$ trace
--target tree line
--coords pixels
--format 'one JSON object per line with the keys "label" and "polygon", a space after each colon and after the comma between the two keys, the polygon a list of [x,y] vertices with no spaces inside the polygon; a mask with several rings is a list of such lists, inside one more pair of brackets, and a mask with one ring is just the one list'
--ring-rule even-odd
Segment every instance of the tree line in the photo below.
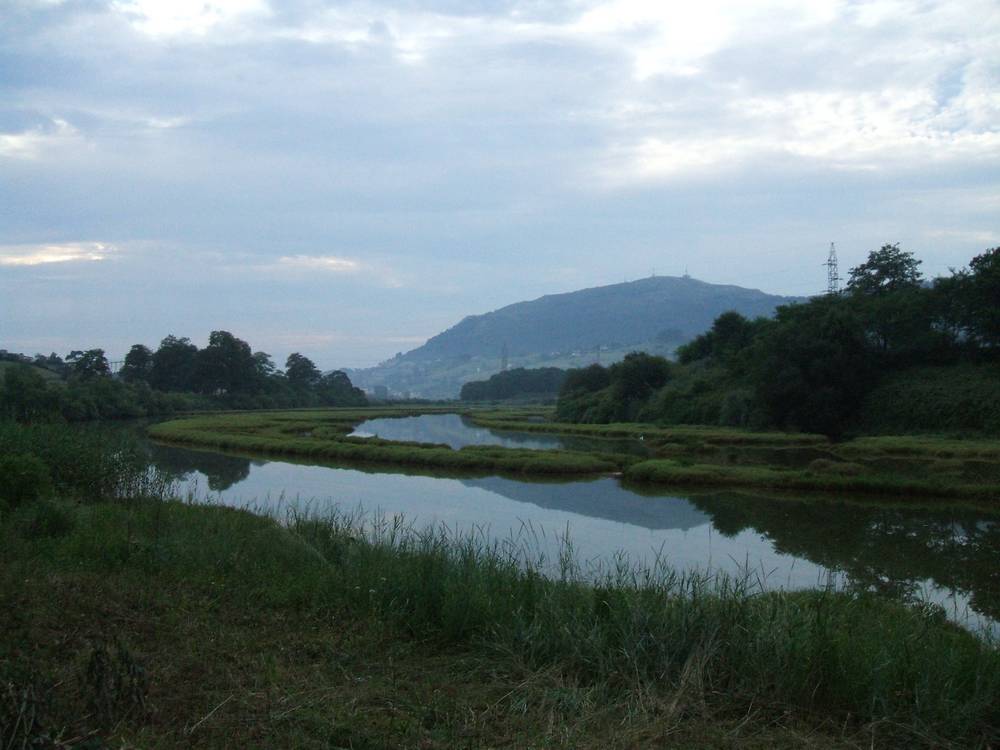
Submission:
{"label": "tree line", "polygon": [[[596,365],[569,373],[560,394],[556,412],[564,420],[602,422],[633,420],[702,423],[820,432],[835,437],[856,428],[864,409],[882,410],[915,411],[909,421],[915,429],[955,428],[991,432],[1000,431],[1000,248],[992,248],[973,258],[968,267],[929,282],[922,277],[916,256],[892,243],[870,253],[866,261],[850,271],[845,291],[778,308],[774,317],[750,320],[733,311],[719,316],[710,330],[677,349],[677,362],[637,352],[608,368]],[[918,392],[938,404],[900,404],[901,399],[915,399]],[[961,391],[966,402],[949,406],[948,399]],[[942,385],[936,391],[928,385],[932,379]],[[956,419],[955,408],[962,412],[963,420]]]}
{"label": "tree line", "polygon": [[464,401],[493,401],[522,399],[554,398],[560,391],[567,371],[559,368],[550,367],[546,368],[515,368],[497,373],[483,381],[469,381],[461,387],[460,398]]}
{"label": "tree line", "polygon": [[132,345],[118,372],[114,376],[103,349],[73,350],[64,359],[55,354],[29,356],[0,351],[0,361],[7,360],[0,383],[0,417],[26,422],[60,418],[72,421],[100,418],[134,417],[188,410],[219,408],[282,408],[306,406],[354,406],[368,403],[363,392],[353,386],[345,373],[338,370],[323,374],[309,358],[297,352],[289,355],[281,371],[266,352],[253,351],[248,343],[225,331],[212,331],[206,347],[200,349],[188,339],[168,334],[155,351],[141,344]]}

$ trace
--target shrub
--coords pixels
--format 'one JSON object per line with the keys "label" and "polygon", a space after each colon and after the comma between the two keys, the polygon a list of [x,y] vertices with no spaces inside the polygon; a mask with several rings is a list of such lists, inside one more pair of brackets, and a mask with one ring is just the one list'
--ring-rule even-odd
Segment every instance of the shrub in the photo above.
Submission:
{"label": "shrub", "polygon": [[42,460],[32,454],[15,454],[0,457],[0,498],[13,507],[35,500],[50,491],[52,484],[48,468]]}
{"label": "shrub", "polygon": [[75,520],[69,508],[48,499],[43,499],[33,504],[21,522],[20,528],[22,536],[27,539],[57,538],[67,535],[75,527]]}

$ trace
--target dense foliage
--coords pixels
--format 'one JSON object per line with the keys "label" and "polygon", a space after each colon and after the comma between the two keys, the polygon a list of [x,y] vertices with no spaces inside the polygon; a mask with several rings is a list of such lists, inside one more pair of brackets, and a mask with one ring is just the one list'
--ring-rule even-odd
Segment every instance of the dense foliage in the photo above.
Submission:
{"label": "dense foliage", "polygon": [[492,401],[535,398],[554,398],[560,391],[566,376],[566,370],[550,367],[532,369],[516,368],[495,374],[485,381],[473,381],[465,383],[462,387],[460,397],[464,401]]}
{"label": "dense foliage", "polygon": [[287,357],[285,373],[277,369],[267,352],[253,352],[248,344],[226,331],[212,331],[207,347],[200,349],[188,339],[167,335],[155,352],[140,343],[131,347],[117,375],[113,375],[103,349],[71,352],[64,360],[56,355],[30,357],[0,351],[0,418],[26,423],[58,420],[77,421],[169,414],[181,411],[227,408],[244,409],[322,406],[355,406],[367,403],[364,395],[341,370],[322,374],[310,359],[297,352]]}
{"label": "dense foliage", "polygon": [[[569,373],[561,392],[557,409],[560,419],[585,422],[644,420],[671,423],[700,423],[819,432],[835,437],[849,431],[940,430],[1000,433],[1000,415],[995,407],[1000,386],[1000,248],[990,249],[972,259],[968,268],[927,284],[919,274],[920,261],[897,245],[886,245],[871,253],[866,262],[851,270],[847,291],[777,308],[775,318],[750,320],[733,311],[719,316],[710,330],[678,349],[678,365],[661,364],[660,384],[637,390],[628,387],[627,373],[641,363],[648,368],[656,358],[637,353],[606,369],[596,365]],[[929,372],[946,387],[929,388],[921,385]]]}

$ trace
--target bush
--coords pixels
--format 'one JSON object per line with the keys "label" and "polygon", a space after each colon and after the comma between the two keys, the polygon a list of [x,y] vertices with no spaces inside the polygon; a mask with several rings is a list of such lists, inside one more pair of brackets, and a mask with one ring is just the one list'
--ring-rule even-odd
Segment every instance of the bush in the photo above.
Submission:
{"label": "bush", "polygon": [[994,435],[1000,434],[1000,369],[995,365],[962,364],[951,366],[929,366],[908,368],[888,376],[864,400],[852,429],[865,434],[884,434],[918,432],[946,432]]}
{"label": "bush", "polygon": [[52,483],[48,468],[42,460],[32,454],[15,454],[0,457],[0,499],[13,508],[35,500],[51,491]]}
{"label": "bush", "polygon": [[67,535],[75,527],[75,520],[69,508],[48,499],[43,499],[31,506],[20,525],[22,536],[27,539],[57,538]]}

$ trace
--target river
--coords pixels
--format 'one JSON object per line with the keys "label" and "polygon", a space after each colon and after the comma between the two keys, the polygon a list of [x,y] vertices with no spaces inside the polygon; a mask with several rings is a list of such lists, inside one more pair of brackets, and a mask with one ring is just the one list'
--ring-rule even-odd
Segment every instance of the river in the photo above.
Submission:
{"label": "river", "polygon": [[[272,512],[295,506],[320,513],[334,509],[367,517],[401,517],[416,527],[445,526],[454,534],[479,533],[488,539],[513,540],[532,549],[534,557],[546,571],[556,574],[568,539],[583,576],[596,577],[625,560],[643,567],[661,561],[681,573],[721,573],[750,579],[755,587],[796,589],[822,587],[873,589],[894,597],[939,604],[952,619],[975,630],[1000,631],[1000,516],[956,506],[926,507],[867,502],[860,498],[773,498],[734,492],[686,493],[638,490],[609,477],[583,481],[533,482],[497,476],[431,476],[387,469],[378,471],[280,460],[258,459],[150,443],[151,464],[174,481],[181,495]],[[540,449],[582,447],[581,442],[539,434],[496,433],[449,414],[432,419],[374,420],[359,426],[357,433],[453,444],[501,444]],[[615,448],[642,451],[642,444]]]}

